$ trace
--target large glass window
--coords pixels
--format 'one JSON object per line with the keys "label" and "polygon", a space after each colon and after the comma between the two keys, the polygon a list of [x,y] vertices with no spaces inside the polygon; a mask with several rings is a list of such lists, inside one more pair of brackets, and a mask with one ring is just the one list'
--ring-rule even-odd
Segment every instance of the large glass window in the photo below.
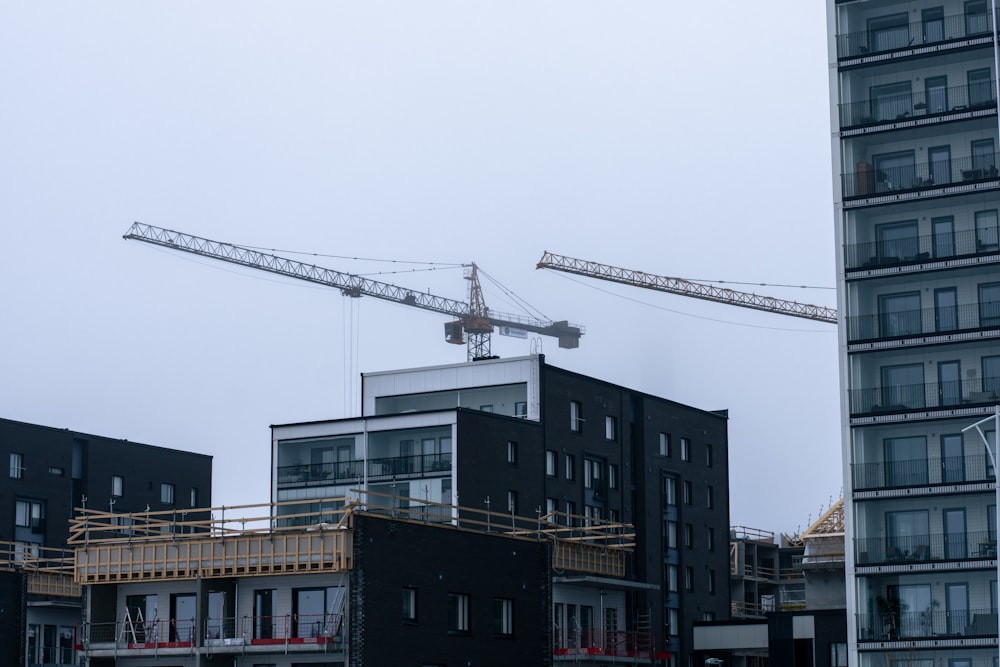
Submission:
{"label": "large glass window", "polygon": [[993,103],[993,88],[990,67],[978,69],[970,70],[967,74],[969,106],[973,107],[988,106]]}
{"label": "large glass window", "polygon": [[910,437],[888,438],[883,441],[885,464],[885,485],[891,487],[910,486],[928,483],[928,468],[926,436],[911,436]]}
{"label": "large glass window", "polygon": [[982,376],[983,390],[989,392],[994,392],[994,396],[1000,396],[1000,356],[990,356],[982,358]]}
{"label": "large glass window", "polygon": [[[941,41],[944,39],[944,14],[943,7],[940,6],[922,9],[923,43],[929,43]],[[835,665],[838,663],[831,663]]]}
{"label": "large glass window", "polygon": [[874,52],[885,51],[905,47],[910,43],[908,16],[905,12],[892,15],[869,19],[868,23],[869,43],[869,51]]}
{"label": "large glass window", "polygon": [[911,188],[916,176],[914,154],[912,150],[882,154],[874,156],[877,190],[881,192]]}
{"label": "large glass window", "polygon": [[581,424],[582,420],[581,413],[581,404],[577,401],[570,401],[570,430],[577,432],[581,430]]}
{"label": "large glass window", "polygon": [[994,143],[992,139],[984,139],[971,142],[972,166],[976,177],[980,178],[989,177],[994,177],[998,174],[996,173]]}
{"label": "large glass window", "polygon": [[470,619],[470,598],[468,594],[454,593],[448,593],[448,631],[454,633],[467,633],[471,630]]}
{"label": "large glass window", "polygon": [[514,635],[514,600],[506,598],[494,598],[493,603],[493,630],[494,634],[506,637],[510,637]]}
{"label": "large glass window", "polygon": [[976,211],[975,216],[976,244],[976,251],[980,253],[985,252],[994,252],[1000,249],[1000,239],[998,239],[998,219],[996,210],[987,210],[985,211]]}
{"label": "large glass window", "polygon": [[921,332],[920,291],[902,293],[879,295],[879,302],[880,328],[882,337],[891,337],[917,334]]}
{"label": "large glass window", "polygon": [[336,609],[343,600],[344,588],[321,588],[293,589],[293,626],[294,636],[301,638],[328,637],[332,635],[335,627]]}
{"label": "large glass window", "polygon": [[909,81],[871,87],[871,97],[872,113],[876,121],[882,121],[908,117],[912,114],[912,104],[911,85]]}
{"label": "large glass window", "polygon": [[979,327],[993,327],[1000,326],[1000,283],[986,283],[978,286],[979,316]]}
{"label": "large glass window", "polygon": [[990,23],[986,0],[969,0],[964,4],[965,14],[966,35],[970,36],[984,33],[989,31]]}
{"label": "large glass window", "polygon": [[890,263],[894,261],[901,261],[914,258],[919,253],[919,241],[917,220],[878,225],[876,229],[878,256],[880,263]]}
{"label": "large glass window", "polygon": [[18,479],[22,478],[24,469],[23,462],[23,456],[21,453],[11,452],[9,459],[9,478]]}
{"label": "large glass window", "polygon": [[944,535],[945,557],[949,559],[963,559],[967,557],[966,515],[964,508],[949,508],[943,510],[942,514],[944,527]]}
{"label": "large glass window", "polygon": [[904,408],[921,408],[925,406],[924,373],[923,363],[914,364],[887,366],[881,367],[882,391],[882,397],[883,407]]}
{"label": "large glass window", "polygon": [[887,547],[887,560],[926,558],[930,543],[928,510],[910,510],[908,511],[895,511],[886,513]]}

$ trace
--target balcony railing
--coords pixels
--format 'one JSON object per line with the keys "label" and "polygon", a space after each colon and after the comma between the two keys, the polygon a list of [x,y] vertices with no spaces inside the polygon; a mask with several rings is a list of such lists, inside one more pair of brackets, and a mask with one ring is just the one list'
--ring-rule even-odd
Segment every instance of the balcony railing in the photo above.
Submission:
{"label": "balcony railing", "polygon": [[988,37],[991,29],[990,13],[980,13],[966,14],[948,15],[937,21],[918,21],[900,24],[896,26],[839,34],[837,38],[838,59],[858,57],[908,48],[913,48],[978,37]]}
{"label": "balcony railing", "polygon": [[840,121],[842,129],[872,126],[885,123],[908,120],[914,117],[931,117],[974,110],[996,108],[996,101],[993,94],[996,85],[996,81],[983,81],[968,85],[930,91],[929,95],[924,91],[909,92],[879,96],[875,99],[840,104]]}
{"label": "balcony railing", "polygon": [[920,411],[933,408],[951,408],[969,406],[994,405],[1000,400],[1000,378],[990,377],[932,383],[897,385],[849,390],[851,416]]}
{"label": "balcony railing", "polygon": [[577,662],[580,655],[608,656],[613,658],[664,659],[668,656],[663,642],[656,640],[652,633],[631,631],[609,631],[593,629],[566,630],[565,637],[557,630],[553,648],[553,653],[557,660],[566,656]]}
{"label": "balcony railing", "polygon": [[851,316],[847,317],[848,339],[849,343],[934,334],[951,334],[1000,327],[1000,302],[993,301],[935,308],[889,312],[878,314]]}
{"label": "balcony railing", "polygon": [[996,558],[997,552],[996,535],[990,531],[971,531],[967,532],[945,534],[941,533],[913,536],[860,538],[855,540],[856,558],[856,565],[909,564],[937,560],[957,561]]}
{"label": "balcony railing", "polygon": [[278,486],[314,486],[354,482],[364,477],[367,468],[368,479],[373,480],[448,471],[451,465],[451,453],[433,454],[346,461],[338,462],[293,465],[278,467]]}
{"label": "balcony railing", "polygon": [[901,609],[897,612],[893,611],[882,613],[857,615],[858,638],[860,642],[871,641],[883,641],[956,638],[991,637],[995,639],[997,635],[997,611],[988,609],[973,609],[944,611],[931,609],[916,611]]}
{"label": "balcony railing", "polygon": [[866,162],[857,163],[857,171],[844,173],[842,177],[843,198],[850,199],[900,193],[913,193],[953,185],[970,184],[997,179],[1000,173],[996,166],[998,162],[996,153],[987,153],[982,155],[958,157],[922,163],[911,163],[900,166],[886,166],[877,168]]}
{"label": "balcony railing", "polygon": [[118,649],[173,648],[206,646],[210,647],[254,645],[305,644],[324,644],[341,634],[342,614],[299,614],[279,616],[249,616],[205,619],[198,632],[194,619],[174,619],[150,621],[129,621],[102,623],[86,623],[81,626],[80,637],[85,648],[100,649],[112,645]]}
{"label": "balcony railing", "polygon": [[867,269],[935,261],[944,261],[959,258],[1000,252],[1000,236],[996,227],[977,230],[957,231],[950,235],[927,235],[879,242],[871,241],[845,245],[845,262],[847,270]]}
{"label": "balcony railing", "polygon": [[853,488],[857,490],[875,489],[991,481],[995,479],[993,468],[984,454],[960,457],[934,457],[897,461],[852,464]]}

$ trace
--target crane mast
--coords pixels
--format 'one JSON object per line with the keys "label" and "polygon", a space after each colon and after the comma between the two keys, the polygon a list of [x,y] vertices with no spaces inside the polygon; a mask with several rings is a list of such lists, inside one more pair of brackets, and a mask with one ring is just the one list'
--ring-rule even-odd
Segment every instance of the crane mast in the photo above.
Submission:
{"label": "crane mast", "polygon": [[563,256],[545,251],[536,267],[540,269],[548,269],[659,291],[721,303],[833,324],[837,324],[837,313],[836,309],[774,298],[686,280],[651,274],[640,271]]}
{"label": "crane mast", "polygon": [[135,221],[123,236],[125,238],[243,266],[338,289],[345,296],[355,298],[369,296],[450,316],[457,319],[445,324],[446,343],[466,344],[464,333],[469,333],[468,353],[470,361],[491,356],[490,336],[495,326],[506,327],[556,337],[561,348],[577,348],[584,327],[563,321],[550,321],[489,311],[483,298],[476,265],[472,264],[465,277],[469,280],[470,303],[463,302],[297,261],[252,249],[141,223]]}

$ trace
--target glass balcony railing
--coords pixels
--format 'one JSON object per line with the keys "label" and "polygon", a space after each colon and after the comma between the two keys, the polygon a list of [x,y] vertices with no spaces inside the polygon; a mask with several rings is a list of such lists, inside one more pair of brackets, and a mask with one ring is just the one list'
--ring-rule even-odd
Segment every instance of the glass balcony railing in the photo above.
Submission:
{"label": "glass balcony railing", "polygon": [[892,23],[890,16],[881,20],[873,18],[868,20],[869,30],[837,34],[837,52],[840,59],[887,53],[898,50],[918,47],[980,37],[988,37],[991,30],[991,24],[989,12],[981,13],[955,14],[928,21],[899,22]]}
{"label": "glass balcony railing", "polygon": [[943,601],[934,601],[927,609],[920,611],[906,609],[904,603],[881,599],[881,606],[896,607],[898,611],[894,610],[871,614],[857,614],[858,642],[875,641],[891,641],[907,639],[917,640],[922,639],[991,637],[995,639],[997,635],[997,611],[986,608],[941,610],[946,606]]}
{"label": "glass balcony railing", "polygon": [[916,192],[954,185],[968,184],[997,179],[1000,173],[996,166],[998,161],[996,152],[956,158],[943,157],[929,162],[900,164],[894,160],[894,166],[874,166],[866,162],[856,164],[857,171],[844,173],[842,177],[843,197],[848,199],[908,192]]}
{"label": "glass balcony railing", "polygon": [[323,463],[290,465],[278,467],[277,471],[279,487],[288,486],[313,486],[352,482],[365,477],[366,470],[369,480],[387,479],[451,470],[451,453],[436,454],[419,455]]}
{"label": "glass balcony railing", "polygon": [[982,109],[997,108],[994,94],[996,81],[984,81],[970,85],[878,96],[874,99],[840,104],[840,119],[841,129],[847,129],[872,126],[885,123],[907,120],[916,117],[931,117]]}
{"label": "glass balcony railing", "polygon": [[885,462],[857,463],[851,465],[854,490],[862,490],[990,481],[995,479],[994,472],[985,454],[972,456],[954,457],[933,457],[918,459]]}
{"label": "glass balcony railing", "polygon": [[1000,327],[1000,302],[985,302],[929,309],[902,311],[870,315],[852,316],[847,317],[847,332],[849,343],[935,334],[952,334]]}
{"label": "glass balcony railing", "polygon": [[956,231],[949,235],[925,235],[879,242],[872,241],[845,245],[845,262],[847,270],[869,269],[934,261],[944,261],[958,258],[989,254],[1000,252],[1000,237],[997,227],[986,227],[978,231],[974,230]]}
{"label": "glass balcony railing", "polygon": [[995,405],[1000,399],[1000,378],[989,377],[934,383],[895,385],[872,388],[853,389],[849,391],[851,416],[893,413],[902,413],[937,408],[989,405]]}
{"label": "glass balcony railing", "polygon": [[856,565],[897,564],[941,560],[955,561],[996,558],[997,552],[996,534],[989,531],[973,531],[948,534],[933,534],[916,536],[863,538],[855,540]]}

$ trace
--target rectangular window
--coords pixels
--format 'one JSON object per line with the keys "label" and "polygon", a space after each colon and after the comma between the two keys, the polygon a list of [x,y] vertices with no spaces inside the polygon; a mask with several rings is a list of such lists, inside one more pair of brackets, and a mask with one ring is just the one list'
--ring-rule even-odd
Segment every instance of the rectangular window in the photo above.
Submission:
{"label": "rectangular window", "polygon": [[705,444],[705,459],[706,467],[711,468],[713,467],[713,446],[710,444]]}
{"label": "rectangular window", "polygon": [[831,667],[848,667],[847,648],[847,643],[830,643],[830,661],[829,663]]}
{"label": "rectangular window", "polygon": [[668,630],[671,636],[675,636],[679,635],[679,614],[677,608],[668,608]]}
{"label": "rectangular window", "polygon": [[684,543],[686,547],[693,547],[693,531],[694,533],[693,525],[689,523],[685,523],[684,528]]}
{"label": "rectangular window", "polygon": [[402,590],[402,617],[403,621],[414,623],[418,620],[417,613],[417,589],[405,587]]}
{"label": "rectangular window", "polygon": [[991,79],[991,75],[990,68],[987,67],[968,71],[967,75],[969,107],[974,108],[993,105],[993,85]]}
{"label": "rectangular window", "polygon": [[714,486],[710,485],[706,485],[706,507],[709,509],[714,509]]}
{"label": "rectangular window", "polygon": [[997,210],[988,210],[984,211],[977,211],[975,215],[976,253],[992,252],[997,251],[1000,247],[1000,238],[998,238],[998,225]]}
{"label": "rectangular window", "polygon": [[526,402],[522,401],[518,401],[514,403],[514,417],[525,418],[527,417],[527,406]]}
{"label": "rectangular window", "polygon": [[665,545],[667,549],[677,549],[677,522],[669,520],[665,522]]}
{"label": "rectangular window", "polygon": [[618,466],[615,464],[608,464],[608,486],[610,489],[614,489],[618,488]]}
{"label": "rectangular window", "polygon": [[954,227],[954,220],[953,216],[944,216],[932,218],[932,244],[933,256],[937,258],[945,258],[954,256],[956,253]]}
{"label": "rectangular window", "polygon": [[966,32],[966,36],[978,35],[988,32],[990,28],[989,23],[989,14],[986,0],[967,0],[964,4]]}
{"label": "rectangular window", "polygon": [[113,475],[111,479],[111,495],[114,497],[121,497],[123,494],[124,484],[124,480],[123,476]]}
{"label": "rectangular window", "polygon": [[493,631],[495,635],[506,637],[512,637],[514,634],[514,600],[505,598],[494,598],[493,603]]}
{"label": "rectangular window", "polygon": [[17,479],[22,479],[24,469],[23,464],[23,455],[20,453],[11,452],[9,460],[10,461],[9,474],[10,478]]}
{"label": "rectangular window", "polygon": [[684,568],[684,584],[685,590],[689,591],[693,590],[694,586],[694,581],[693,567],[688,566]]}
{"label": "rectangular window", "polygon": [[1000,396],[1000,356],[986,356],[981,359],[982,371],[982,386],[984,392],[992,392],[995,397]]}
{"label": "rectangular window", "polygon": [[673,593],[678,592],[678,569],[676,565],[670,564],[667,567],[667,591]]}
{"label": "rectangular window", "polygon": [[664,476],[664,504],[668,506],[673,506],[677,505],[676,482],[676,478],[671,476]]}
{"label": "rectangular window", "polygon": [[925,407],[924,367],[922,363],[902,365],[886,366],[881,367],[882,391],[882,409],[909,409]]}
{"label": "rectangular window", "polygon": [[517,464],[517,442],[513,441],[507,441],[507,462],[511,464]]}
{"label": "rectangular window", "polygon": [[174,504],[175,498],[175,484],[163,483],[161,485],[161,502],[165,504]]}
{"label": "rectangular window", "polygon": [[196,487],[191,487],[189,497],[189,506],[193,508],[197,507],[198,499],[198,491]]}
{"label": "rectangular window", "polygon": [[565,505],[566,523],[567,526],[574,526],[576,522],[576,503],[573,501],[565,501]]}
{"label": "rectangular window", "polygon": [[602,508],[596,506],[586,505],[585,508],[586,525],[588,526],[597,525],[602,519]]}
{"label": "rectangular window", "polygon": [[685,505],[691,505],[693,501],[693,488],[691,480],[683,480],[683,501]]}
{"label": "rectangular window", "polygon": [[691,461],[691,439],[682,437],[680,441],[681,451],[681,459],[684,461]]}
{"label": "rectangular window", "polygon": [[602,480],[602,462],[593,459],[585,458],[584,479],[584,487],[590,489],[596,489],[600,490],[602,487],[601,478]]}
{"label": "rectangular window", "polygon": [[495,410],[494,409],[492,404],[485,404],[480,406],[479,410],[485,412],[491,413]]}
{"label": "rectangular window", "polygon": [[448,630],[452,633],[467,633],[471,630],[470,621],[470,596],[466,594],[456,593],[448,593]]}
{"label": "rectangular window", "polygon": [[576,432],[581,431],[581,424],[582,420],[581,411],[581,404],[577,401],[570,401],[570,430]]}
{"label": "rectangular window", "polygon": [[545,455],[546,469],[546,475],[549,477],[556,477],[558,473],[557,466],[557,452],[551,450],[547,450]]}
{"label": "rectangular window", "polygon": [[516,514],[518,509],[518,499],[517,492],[513,490],[509,490],[507,494],[507,508],[508,512],[512,514]]}
{"label": "rectangular window", "polygon": [[571,454],[565,454],[565,479],[571,481],[575,479],[575,456]]}
{"label": "rectangular window", "polygon": [[707,530],[706,539],[707,547],[708,551],[715,551],[715,537],[714,528],[710,527]]}
{"label": "rectangular window", "polygon": [[[907,189],[913,185],[915,174],[915,154],[912,150],[877,155],[873,156],[876,180],[876,192],[883,192]],[[905,255],[895,255],[899,257],[912,258],[916,253],[909,253]]]}
{"label": "rectangular window", "polygon": [[716,592],[715,581],[715,570],[709,568],[707,575],[707,589],[710,594],[714,594]]}
{"label": "rectangular window", "polygon": [[45,506],[44,502],[20,499],[17,499],[15,503],[15,525],[19,527],[30,528],[32,533],[40,533],[44,532]]}
{"label": "rectangular window", "polygon": [[59,477],[63,477],[65,473],[64,468],[57,466],[49,466],[48,470],[49,476]]}
{"label": "rectangular window", "polygon": [[[909,220],[884,224],[876,225],[877,257],[877,264],[897,264],[902,261],[914,258],[919,252],[920,245],[918,221],[914,220]],[[880,171],[876,173],[879,190],[892,189],[892,183],[888,183],[888,189],[885,182],[886,172]]]}
{"label": "rectangular window", "polygon": [[993,139],[984,139],[971,142],[972,167],[974,172],[972,175],[975,178],[995,178],[997,174]]}
{"label": "rectangular window", "polygon": [[669,457],[671,456],[670,435],[666,433],[661,432],[659,435],[659,456]]}
{"label": "rectangular window", "polygon": [[879,328],[879,337],[891,337],[908,335],[920,333],[922,328],[921,303],[921,296],[919,291],[911,292],[888,294],[878,296]]}
{"label": "rectangular window", "polygon": [[609,522],[614,523],[620,523],[620,515],[618,510],[613,508],[608,508],[608,518]]}
{"label": "rectangular window", "polygon": [[555,518],[553,515],[558,511],[558,499],[549,497],[550,498],[546,498],[546,515],[550,517],[549,520],[554,522]]}
{"label": "rectangular window", "polygon": [[617,419],[613,416],[606,416],[605,421],[605,439],[611,441],[616,440],[617,434]]}
{"label": "rectangular window", "polygon": [[978,285],[979,306],[979,326],[984,328],[1000,326],[1000,283],[987,283]]}
{"label": "rectangular window", "polygon": [[909,117],[912,113],[911,81],[900,82],[876,86],[872,86],[870,90],[871,100],[871,106],[875,121],[883,121]]}

